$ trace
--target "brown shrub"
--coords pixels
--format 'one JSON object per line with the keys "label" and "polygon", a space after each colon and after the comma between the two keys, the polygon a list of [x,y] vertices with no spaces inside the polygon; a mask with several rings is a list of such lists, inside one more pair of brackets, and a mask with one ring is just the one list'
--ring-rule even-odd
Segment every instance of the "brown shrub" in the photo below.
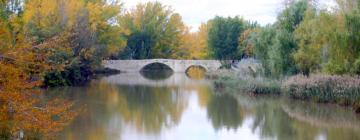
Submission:
{"label": "brown shrub", "polygon": [[293,76],[289,78],[284,82],[283,87],[283,92],[293,98],[306,100],[308,99],[313,100],[319,102],[333,103],[337,103],[343,105],[353,105],[355,108],[355,104],[360,101],[360,76],[353,76],[347,75],[341,76],[319,75],[311,75],[308,77],[300,75],[296,75],[298,76]]}

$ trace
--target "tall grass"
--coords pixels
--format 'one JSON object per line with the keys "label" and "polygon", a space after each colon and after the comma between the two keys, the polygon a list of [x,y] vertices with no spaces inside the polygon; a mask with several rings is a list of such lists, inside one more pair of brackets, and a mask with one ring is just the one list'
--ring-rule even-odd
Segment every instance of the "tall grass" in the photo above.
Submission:
{"label": "tall grass", "polygon": [[308,77],[302,75],[298,75],[287,78],[283,81],[264,77],[260,76],[255,77],[251,76],[247,76],[233,71],[220,71],[220,72],[208,74],[208,77],[214,79],[214,84],[216,89],[220,89],[224,92],[240,93],[263,94],[281,94],[289,97],[295,99],[307,100],[311,100],[316,102],[329,103],[333,103],[348,106],[352,106],[358,114],[360,111],[360,76],[345,76],[315,75],[311,75]]}
{"label": "tall grass", "polygon": [[331,103],[335,103],[343,105],[351,105],[355,108],[356,112],[360,113],[360,76],[340,76],[318,75],[311,75],[308,77],[299,75],[288,78],[283,84],[283,93],[290,96],[292,98],[306,100],[313,100],[317,102]]}
{"label": "tall grass", "polygon": [[281,82],[277,80],[268,78],[260,77],[245,76],[236,72],[225,72],[223,71],[217,74],[208,76],[214,79],[215,88],[219,88],[226,89],[226,88],[235,90],[239,92],[245,93],[256,94],[279,94],[281,91]]}

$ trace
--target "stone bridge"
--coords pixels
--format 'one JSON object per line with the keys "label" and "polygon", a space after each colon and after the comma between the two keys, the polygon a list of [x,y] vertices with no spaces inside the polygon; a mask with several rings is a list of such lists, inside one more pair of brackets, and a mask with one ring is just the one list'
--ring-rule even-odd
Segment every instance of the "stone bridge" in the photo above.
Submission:
{"label": "stone bridge", "polygon": [[185,73],[190,67],[195,66],[199,66],[203,68],[208,72],[210,72],[218,70],[221,66],[221,65],[220,61],[216,60],[183,60],[163,59],[147,59],[145,60],[107,60],[103,62],[103,66],[106,68],[114,69],[119,70],[123,72],[137,72],[141,71],[144,67],[151,64],[158,63],[166,65],[171,68],[174,72],[179,73]]}

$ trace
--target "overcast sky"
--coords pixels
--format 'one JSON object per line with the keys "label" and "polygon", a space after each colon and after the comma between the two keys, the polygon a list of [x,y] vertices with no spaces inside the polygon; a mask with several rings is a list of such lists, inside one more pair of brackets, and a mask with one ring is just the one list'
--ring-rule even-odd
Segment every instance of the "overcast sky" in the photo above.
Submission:
{"label": "overcast sky", "polygon": [[[260,24],[264,25],[275,22],[277,14],[281,11],[282,3],[283,0],[122,0],[122,1],[127,9],[132,8],[138,3],[144,3],[150,1],[158,1],[166,5],[171,6],[173,10],[178,13],[182,16],[183,20],[188,26],[192,27],[192,31],[196,31],[198,27],[201,23],[206,22],[216,16],[231,16],[231,17],[239,15],[247,20],[256,21]],[[320,0],[327,5],[331,5],[331,0]]]}

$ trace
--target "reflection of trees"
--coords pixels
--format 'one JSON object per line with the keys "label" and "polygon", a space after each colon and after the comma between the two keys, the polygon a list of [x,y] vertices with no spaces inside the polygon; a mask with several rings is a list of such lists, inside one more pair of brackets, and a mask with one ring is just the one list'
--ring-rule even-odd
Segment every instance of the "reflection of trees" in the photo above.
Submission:
{"label": "reflection of trees", "polygon": [[336,105],[330,107],[329,109],[329,105],[322,104],[312,103],[294,102],[293,100],[290,104],[290,101],[287,101],[282,104],[282,108],[290,117],[295,118],[300,121],[306,122],[316,126],[323,127],[331,128],[332,127],[337,127],[352,128],[359,129],[360,127],[360,121],[358,117],[353,114],[354,113],[347,110],[342,107],[334,106]]}
{"label": "reflection of trees", "polygon": [[[68,99],[74,101],[76,106],[84,106],[85,110],[76,118],[71,126],[64,130],[62,134],[58,139],[71,139],[75,140],[82,139],[111,139],[115,136],[120,136],[121,132],[121,123],[111,124],[111,121],[115,120],[120,120],[121,118],[116,110],[119,110],[119,107],[123,101],[119,97],[118,88],[105,82],[94,82],[87,86],[83,87],[75,87],[52,89],[51,91],[47,91],[47,96],[60,96]],[[112,130],[116,132],[110,131]]]}
{"label": "reflection of trees", "polygon": [[[299,131],[299,127],[304,126],[304,124],[310,125],[324,130],[324,134],[326,135],[328,139],[338,140],[339,139],[360,139],[360,121],[358,116],[354,115],[352,111],[344,109],[343,107],[324,105],[326,104],[308,103],[293,101],[285,101],[282,105],[282,109],[287,113],[289,117],[294,118]],[[310,130],[305,130],[308,131]]]}
{"label": "reflection of trees", "polygon": [[72,108],[72,102],[55,98],[50,100],[41,101],[39,97],[43,94],[34,94],[38,91],[31,90],[33,91],[18,93],[20,92],[6,93],[8,94],[2,93],[0,95],[0,139],[47,139],[52,138],[65,128],[78,113],[76,109]]}
{"label": "reflection of trees", "polygon": [[200,86],[196,86],[195,90],[196,90],[198,96],[198,100],[200,107],[206,108],[209,101],[213,95],[213,93],[212,88],[206,85],[198,85]]}
{"label": "reflection of trees", "polygon": [[176,88],[157,87],[137,86],[128,87],[130,86],[125,86],[123,87],[119,87],[120,92],[120,98],[124,98],[123,106],[120,107],[120,111],[125,121],[126,122],[134,124],[140,130],[148,132],[159,132],[164,127],[170,127],[177,124],[185,107],[184,96],[177,92]]}
{"label": "reflection of trees", "polygon": [[[93,138],[104,139],[111,139],[110,136],[120,136],[124,123],[132,124],[138,130],[147,133],[159,133],[163,128],[175,126],[180,120],[182,113],[186,106],[184,97],[185,96],[178,92],[178,88],[160,87],[134,86],[124,86],[112,85],[102,80],[100,83],[96,82],[86,87],[72,87],[68,89],[60,89],[51,94],[51,95],[55,94],[66,93],[64,96],[72,100],[76,101],[77,104],[86,105],[86,111],[80,115],[62,137],[68,139],[89,139]],[[78,135],[85,132],[90,134]],[[112,121],[118,122],[115,125]]]}
{"label": "reflection of trees", "polygon": [[238,103],[237,100],[230,95],[226,94],[222,94],[218,95],[213,95],[210,100],[208,104],[207,110],[208,112],[208,117],[211,121],[215,129],[227,128],[228,129],[236,129],[242,124],[243,118],[240,111],[241,111]]}
{"label": "reflection of trees", "polygon": [[[318,104],[312,104],[294,101],[289,102],[279,99],[274,99],[267,97],[252,99],[252,102],[246,102],[253,104],[249,106],[251,110],[253,110],[250,116],[254,116],[254,121],[252,125],[253,131],[258,131],[263,138],[275,138],[281,140],[305,140],[316,139],[320,135],[324,135],[328,139],[359,139],[360,137],[359,129],[352,127],[347,127],[347,125],[351,123],[355,125],[358,124],[358,119],[354,118],[350,111],[345,111],[344,109],[338,110],[334,107],[324,106],[322,107]],[[245,100],[238,100],[241,102]],[[240,98],[246,98],[245,96]],[[346,125],[344,127],[340,125]]]}
{"label": "reflection of trees", "polygon": [[[255,109],[255,115],[254,122],[252,127],[254,132],[257,128],[258,129],[261,136],[264,137],[276,138],[280,140],[283,140],[296,139],[296,137],[300,135],[298,133],[293,127],[293,120],[287,116],[285,112],[284,112],[279,108],[279,104],[273,101],[266,101],[264,102],[258,103],[254,109]],[[310,131],[306,134],[302,135],[303,137],[308,136],[310,135],[309,139],[314,139],[316,135],[312,134],[313,133],[318,133],[315,131]],[[306,128],[307,130],[311,130],[312,129]]]}
{"label": "reflection of trees", "polygon": [[141,75],[145,78],[151,80],[159,81],[168,79],[169,78],[173,75],[173,71],[171,70],[163,70],[159,71],[155,70],[156,71],[152,70],[147,70],[149,71],[141,71]]}

